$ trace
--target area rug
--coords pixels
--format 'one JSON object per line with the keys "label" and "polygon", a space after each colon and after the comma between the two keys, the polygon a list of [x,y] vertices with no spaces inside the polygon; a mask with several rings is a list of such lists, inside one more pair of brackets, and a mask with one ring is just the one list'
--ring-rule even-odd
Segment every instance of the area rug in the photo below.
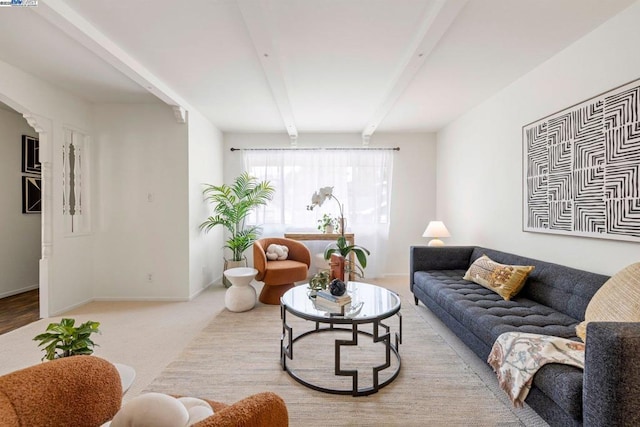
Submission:
{"label": "area rug", "polygon": [[[186,348],[145,390],[159,392],[204,397],[230,403],[260,391],[273,391],[285,400],[289,413],[291,426],[441,426],[505,426],[538,425],[539,419],[531,416],[532,410],[516,410],[498,396],[446,341],[432,327],[418,311],[425,309],[414,306],[413,301],[403,298],[402,309],[403,342],[400,346],[401,370],[396,380],[375,394],[362,397],[328,394],[310,389],[293,380],[280,366],[280,340],[282,329],[279,307],[260,305],[248,312],[234,313],[224,310],[217,315]],[[319,340],[313,345],[295,347],[294,358],[308,361],[306,368],[313,372],[315,362],[320,366],[333,359],[333,345]]]}

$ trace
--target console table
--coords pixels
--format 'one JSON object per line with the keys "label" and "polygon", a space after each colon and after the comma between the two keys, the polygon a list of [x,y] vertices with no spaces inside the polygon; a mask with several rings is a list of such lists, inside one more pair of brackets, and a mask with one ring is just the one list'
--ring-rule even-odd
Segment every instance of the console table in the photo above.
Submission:
{"label": "console table", "polygon": [[[285,233],[283,237],[287,238],[300,241],[336,241],[342,235],[339,233],[327,233],[309,232],[307,233]],[[344,237],[349,245],[355,245],[355,238],[354,233],[344,233]],[[354,253],[352,251],[349,255],[349,261],[353,264],[355,261]],[[356,276],[352,270],[349,275],[349,280],[354,281]]]}

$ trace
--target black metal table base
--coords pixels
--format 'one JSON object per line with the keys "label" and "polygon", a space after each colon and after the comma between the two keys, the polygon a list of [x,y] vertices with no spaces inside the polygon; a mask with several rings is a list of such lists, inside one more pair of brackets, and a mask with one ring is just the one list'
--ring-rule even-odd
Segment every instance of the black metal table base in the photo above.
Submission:
{"label": "black metal table base", "polygon": [[[336,326],[329,317],[325,322],[315,321],[315,328],[294,337],[292,327],[287,324],[287,311],[284,305],[281,309],[282,324],[281,349],[280,355],[282,368],[294,379],[301,384],[318,391],[334,394],[361,396],[369,395],[375,393],[396,379],[400,371],[401,365],[401,360],[399,352],[399,346],[402,342],[402,317],[399,311],[395,313],[399,320],[399,330],[392,335],[389,327],[381,321],[385,319],[373,319],[349,323],[340,322],[341,326]],[[294,370],[287,365],[287,360],[293,360],[294,343],[310,335],[327,332],[351,332],[351,339],[335,339],[334,362],[335,368],[334,375],[352,377],[352,389],[340,389],[324,387],[306,380]],[[342,361],[341,354],[343,347],[358,346],[358,340],[361,335],[372,339],[374,343],[383,343],[385,355],[385,362],[380,365],[371,367],[373,382],[371,387],[360,388],[358,381],[358,369],[341,369]],[[394,370],[386,380],[380,382],[380,373],[391,367],[392,369],[392,356],[397,360],[397,365]],[[372,324],[372,332],[358,330],[361,324]],[[321,324],[327,324],[323,328]]]}

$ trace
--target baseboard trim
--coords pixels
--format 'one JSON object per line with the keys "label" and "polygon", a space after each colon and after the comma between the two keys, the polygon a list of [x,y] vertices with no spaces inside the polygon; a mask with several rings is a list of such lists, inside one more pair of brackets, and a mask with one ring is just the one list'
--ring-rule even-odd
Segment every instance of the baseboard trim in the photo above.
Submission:
{"label": "baseboard trim", "polygon": [[125,302],[129,301],[142,302],[186,302],[191,300],[187,297],[97,297],[87,302],[95,301],[106,302]]}
{"label": "baseboard trim", "polygon": [[84,305],[94,300],[90,298],[88,299],[83,301],[75,304],[73,304],[62,309],[49,313],[49,318],[54,317],[60,316],[67,312]]}
{"label": "baseboard trim", "polygon": [[38,284],[14,290],[3,293],[0,294],[0,298],[4,298],[19,294],[33,290],[38,289],[39,285]]}

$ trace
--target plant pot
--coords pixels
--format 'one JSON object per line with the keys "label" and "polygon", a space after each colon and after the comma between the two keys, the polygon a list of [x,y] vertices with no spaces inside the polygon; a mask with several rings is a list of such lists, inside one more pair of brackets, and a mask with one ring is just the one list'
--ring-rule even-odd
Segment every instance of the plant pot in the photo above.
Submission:
{"label": "plant pot", "polygon": [[[225,257],[224,264],[224,271],[225,271],[232,268],[243,267],[248,267],[248,262],[246,257],[243,257],[243,259],[239,261],[227,260]],[[230,281],[226,278],[224,274],[223,273],[223,278],[222,282],[224,287],[229,289],[232,285]]]}
{"label": "plant pot", "polygon": [[332,225],[328,225],[324,227],[324,233],[327,234],[333,234],[334,232],[334,226]]}

